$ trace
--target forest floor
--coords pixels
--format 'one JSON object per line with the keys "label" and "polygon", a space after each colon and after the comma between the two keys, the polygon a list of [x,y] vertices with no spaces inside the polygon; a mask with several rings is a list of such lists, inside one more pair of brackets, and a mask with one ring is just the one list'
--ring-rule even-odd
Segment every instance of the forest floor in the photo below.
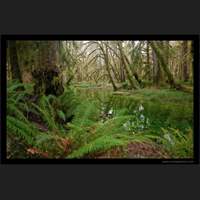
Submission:
{"label": "forest floor", "polygon": [[[144,133],[149,131],[160,135],[164,134],[162,131],[163,126],[165,129],[172,128],[172,133],[175,129],[184,131],[188,127],[192,127],[192,118],[193,112],[192,107],[193,101],[193,97],[192,93],[193,89],[191,86],[185,86],[188,87],[188,91],[185,92],[174,89],[164,88],[156,88],[154,87],[141,89],[133,91],[129,90],[122,90],[111,92],[111,88],[108,86],[100,89],[100,88],[94,86],[91,87],[83,86],[83,91],[95,91],[99,91],[108,90],[112,97],[125,100],[126,104],[122,103],[121,106],[128,106],[130,101],[139,103],[144,106],[146,110],[143,114],[146,112],[147,116],[151,117],[152,125],[149,129],[143,131]],[[122,148],[116,148],[105,152],[101,152],[96,155],[96,158],[170,158],[169,152],[161,146],[151,142],[130,142],[128,145]],[[110,102],[111,105],[109,109],[112,109],[114,103]]]}
{"label": "forest floor", "polygon": [[143,142],[130,142],[128,145],[122,148],[117,148],[110,150],[107,151],[103,153],[98,154],[95,156],[93,157],[102,159],[107,158],[126,158],[133,159],[142,158],[155,159],[166,158],[170,158],[170,157],[166,151],[159,146],[153,143]]}
{"label": "forest floor", "polygon": [[[31,123],[40,131],[41,135],[49,134],[53,133],[53,138],[59,132],[64,131],[64,135],[59,135],[59,137],[63,137],[65,141],[70,142],[67,138],[74,137],[73,133],[77,134],[74,140],[81,140],[77,150],[76,144],[71,144],[74,145],[71,153],[77,152],[82,153],[83,149],[85,154],[80,154],[82,158],[153,158],[157,159],[162,158],[187,158],[192,156],[192,139],[188,136],[188,132],[192,134],[193,120],[193,97],[192,93],[178,91],[174,89],[164,88],[145,88],[132,91],[130,90],[122,90],[113,92],[109,85],[105,87],[86,85],[79,85],[74,86],[74,95],[79,101],[72,119],[63,123],[63,115],[71,113],[69,106],[70,101],[73,102],[74,96],[67,96],[62,100],[70,100],[67,103],[69,113],[63,112],[59,119],[53,115],[52,119],[48,110],[42,110],[41,114],[31,111],[27,113],[27,120]],[[113,134],[114,142],[117,142],[115,135],[119,133],[121,138],[123,136],[131,138],[124,146],[112,146],[112,148],[104,149],[104,145],[111,145],[113,140],[109,140],[110,144],[108,143],[104,144],[104,140],[97,140],[105,136]],[[145,137],[150,135],[152,140],[140,140],[141,137]],[[61,155],[67,158],[68,154],[57,154],[56,149],[53,156]],[[51,122],[56,124],[56,129],[51,130]],[[82,141],[80,137],[82,133],[87,139]],[[90,146],[94,150],[87,155],[87,150],[90,150]],[[97,134],[96,142],[92,139],[94,134]],[[52,106],[53,112],[57,112],[57,107]],[[101,141],[101,149],[98,151],[99,145],[98,141]],[[98,137],[98,130],[104,131]],[[63,109],[63,104],[54,104],[62,106],[58,109]],[[19,151],[21,151],[19,144],[18,145]],[[48,101],[48,97],[45,97],[46,101]],[[121,119],[126,121],[120,122]],[[30,147],[28,149],[30,154]],[[44,118],[46,113],[46,118]]]}

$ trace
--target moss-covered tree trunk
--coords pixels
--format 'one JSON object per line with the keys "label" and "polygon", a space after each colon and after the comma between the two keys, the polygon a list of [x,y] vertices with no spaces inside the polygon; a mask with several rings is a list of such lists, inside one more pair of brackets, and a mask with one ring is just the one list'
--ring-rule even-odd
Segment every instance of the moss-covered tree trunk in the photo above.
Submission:
{"label": "moss-covered tree trunk", "polygon": [[120,42],[118,42],[118,46],[120,54],[122,65],[123,63],[124,69],[125,71],[130,84],[132,89],[136,89],[136,88],[132,74],[132,73],[128,65],[127,64],[124,53],[122,47],[122,43]]}
{"label": "moss-covered tree trunk", "polygon": [[125,82],[125,75],[123,63],[120,59],[120,80],[122,83]]}
{"label": "moss-covered tree trunk", "polygon": [[150,63],[150,46],[148,40],[146,43],[146,63],[147,71],[149,71],[148,79],[150,82],[151,78],[151,71],[150,66],[151,68]]}
{"label": "moss-covered tree trunk", "polygon": [[112,85],[114,91],[118,90],[117,89],[117,87],[111,73],[109,61],[108,54],[108,49],[106,45],[105,44],[105,49],[103,43],[102,43],[100,44],[99,45],[99,46],[103,54],[105,63],[106,70],[108,74],[108,76]]}
{"label": "moss-covered tree trunk", "polygon": [[12,79],[16,79],[20,81],[21,83],[22,79],[21,74],[19,66],[17,51],[16,41],[12,40],[11,42],[10,40],[8,44],[9,48],[10,63],[11,67],[11,73]]}
{"label": "moss-covered tree trunk", "polygon": [[156,46],[154,42],[151,41],[150,44],[157,57],[159,60],[160,64],[163,69],[163,70],[165,73],[167,75],[170,86],[178,89],[181,86],[177,84],[176,84],[172,73],[170,71],[166,63],[166,61],[163,56],[158,46]]}
{"label": "moss-covered tree trunk", "polygon": [[62,94],[64,90],[62,83],[62,79],[60,78],[60,74],[59,69],[57,65],[57,41],[41,41],[39,45],[39,65],[33,72],[33,76],[35,80],[35,84],[34,91],[36,95],[43,95],[43,94],[47,95],[51,94],[57,96]]}
{"label": "moss-covered tree trunk", "polygon": [[152,50],[153,67],[153,84],[157,86],[158,86],[160,85],[161,71],[158,59],[156,54],[154,50]]}
{"label": "moss-covered tree trunk", "polygon": [[182,59],[183,57],[182,69],[183,75],[182,73],[183,79],[184,81],[188,81],[189,77],[189,73],[188,60],[188,41],[183,41],[182,44]]}

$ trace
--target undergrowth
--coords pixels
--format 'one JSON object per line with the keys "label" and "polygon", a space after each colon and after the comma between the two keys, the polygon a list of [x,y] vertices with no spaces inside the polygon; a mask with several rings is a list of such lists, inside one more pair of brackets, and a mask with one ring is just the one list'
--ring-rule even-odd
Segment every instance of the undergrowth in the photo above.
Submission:
{"label": "undergrowth", "polygon": [[[122,102],[115,107],[115,99],[106,107],[100,102],[91,98],[83,99],[78,97],[73,88],[67,87],[61,96],[43,95],[36,101],[31,100],[33,95],[32,90],[33,85],[29,84],[24,84],[13,81],[8,83],[7,92],[7,154],[8,158],[65,158],[88,158],[95,153],[104,151],[118,147],[125,146],[131,142],[155,142],[160,145],[173,157],[191,157],[193,148],[192,129],[188,131],[184,131],[183,124],[187,127],[192,123],[191,118],[192,113],[190,109],[186,107],[184,111],[177,103],[175,99],[179,98],[181,100],[185,95],[181,93],[177,98],[172,91],[172,98],[169,100],[170,104],[146,104],[138,97],[142,95],[136,93],[136,101]],[[146,98],[150,98],[150,102],[156,99],[155,93],[150,91],[145,93]],[[163,100],[168,95],[164,92],[160,92],[158,97]],[[179,120],[180,121],[181,127],[169,128]],[[179,114],[172,112],[177,109]]]}

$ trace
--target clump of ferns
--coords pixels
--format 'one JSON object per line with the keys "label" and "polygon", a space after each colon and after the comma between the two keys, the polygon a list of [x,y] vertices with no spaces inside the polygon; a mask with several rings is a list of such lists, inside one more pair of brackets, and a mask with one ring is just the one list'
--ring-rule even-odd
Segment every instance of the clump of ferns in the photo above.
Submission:
{"label": "clump of ferns", "polygon": [[30,95],[29,90],[31,86],[29,85],[20,83],[16,81],[12,81],[12,82],[9,81],[7,85],[7,114],[6,119],[8,138],[7,136],[8,142],[8,143],[13,144],[16,142],[16,137],[18,140],[19,138],[22,143],[26,142],[27,144],[32,145],[34,142],[34,136],[36,135],[37,131],[36,127],[31,123],[29,122],[27,118],[27,114],[29,109],[25,99]]}
{"label": "clump of ferns", "polygon": [[97,107],[95,102],[85,101],[77,107],[75,114],[75,118],[67,125],[70,127],[70,131],[68,135],[72,139],[72,144],[71,153],[65,158],[84,158],[88,156],[97,152],[104,151],[117,147],[124,146],[128,144],[129,142],[134,141],[140,142],[145,141],[150,141],[151,139],[148,135],[136,134],[134,135],[124,129],[123,125],[126,121],[130,119],[131,115],[123,115],[123,112],[119,112],[119,114],[108,120],[104,122],[100,121],[100,111]]}
{"label": "clump of ferns", "polygon": [[[16,142],[18,145],[19,151],[24,152],[28,149],[33,152],[33,148],[39,152],[45,152],[49,151],[51,155],[55,154],[58,149],[58,153],[62,152],[67,142],[61,134],[65,131],[55,122],[54,109],[50,104],[47,97],[43,96],[40,100],[38,106],[32,102],[30,106],[26,101],[26,97],[30,95],[29,91],[31,86],[17,82],[9,82],[7,89],[7,117],[6,115],[7,123],[7,142],[8,152],[11,156],[15,156],[14,152],[16,151]],[[28,120],[28,113],[31,111],[41,115],[45,122],[49,125],[48,130],[46,133],[38,129],[37,125]]]}

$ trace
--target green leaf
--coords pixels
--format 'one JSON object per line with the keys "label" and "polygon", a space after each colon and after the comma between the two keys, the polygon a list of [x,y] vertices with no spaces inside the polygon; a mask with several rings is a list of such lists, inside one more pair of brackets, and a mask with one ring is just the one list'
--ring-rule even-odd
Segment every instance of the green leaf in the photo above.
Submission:
{"label": "green leaf", "polygon": [[66,117],[64,112],[62,110],[58,110],[57,112],[60,119],[63,119],[61,120],[66,121]]}

